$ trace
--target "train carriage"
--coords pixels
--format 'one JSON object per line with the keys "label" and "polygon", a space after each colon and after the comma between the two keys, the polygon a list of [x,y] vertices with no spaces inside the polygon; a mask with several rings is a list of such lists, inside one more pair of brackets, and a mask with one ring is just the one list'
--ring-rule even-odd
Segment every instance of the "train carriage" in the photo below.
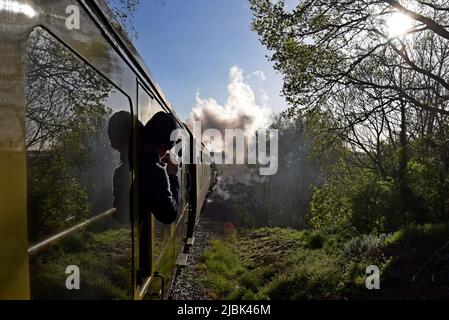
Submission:
{"label": "train carriage", "polygon": [[[212,165],[206,161],[182,163],[179,175],[181,186],[180,210],[177,221],[171,225],[164,225],[151,218],[147,226],[139,223],[139,195],[136,187],[139,176],[138,158],[139,130],[158,110],[173,114],[179,123],[181,134],[193,147],[196,139],[180,119],[154,80],[140,57],[103,1],[0,0],[0,294],[0,299],[127,299],[167,298],[180,255],[185,258],[186,249],[212,181]],[[79,24],[70,24],[67,18],[79,9]],[[142,271],[142,261],[147,261],[149,270]],[[142,239],[143,230],[150,230],[149,237]],[[200,145],[201,149],[208,158],[204,145]]]}

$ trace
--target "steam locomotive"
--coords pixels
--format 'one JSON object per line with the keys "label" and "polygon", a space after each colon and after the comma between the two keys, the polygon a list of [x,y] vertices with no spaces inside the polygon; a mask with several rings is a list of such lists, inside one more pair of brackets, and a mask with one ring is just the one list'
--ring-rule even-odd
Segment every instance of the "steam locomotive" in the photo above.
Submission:
{"label": "steam locomotive", "polygon": [[[177,268],[185,263],[189,247],[192,243],[194,229],[214,180],[214,169],[207,150],[180,119],[147,69],[136,50],[104,1],[70,0],[51,1],[43,0],[0,0],[0,287],[0,299],[166,299]],[[180,165],[180,211],[176,222],[170,225],[161,224],[153,218],[145,225],[139,224],[139,194],[136,187],[139,176],[139,127],[146,124],[160,110],[176,117],[184,141],[189,141],[189,148],[202,151],[190,153],[189,158]],[[128,152],[124,154],[111,146],[108,135],[111,117],[120,112],[129,114],[129,121],[118,128],[129,136]],[[112,199],[116,181],[120,183],[120,205],[113,205]],[[149,270],[140,270],[143,260],[149,261]],[[142,237],[142,230],[150,230],[150,237]]]}

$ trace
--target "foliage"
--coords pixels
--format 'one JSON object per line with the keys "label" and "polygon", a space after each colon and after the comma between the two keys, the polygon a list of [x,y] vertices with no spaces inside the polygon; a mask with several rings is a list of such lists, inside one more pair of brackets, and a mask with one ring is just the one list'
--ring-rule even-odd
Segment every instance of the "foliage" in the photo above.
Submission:
{"label": "foliage", "polygon": [[[420,1],[301,0],[294,9],[286,9],[285,1],[251,0],[251,8],[254,14],[253,29],[259,34],[261,41],[271,52],[275,67],[284,77],[283,93],[292,107],[281,114],[272,124],[280,133],[279,171],[277,175],[238,188],[234,196],[240,216],[250,216],[250,226],[275,226],[297,228],[302,230],[264,228],[239,235],[240,257],[246,270],[234,282],[231,298],[304,299],[399,298],[405,290],[415,297],[436,297],[446,283],[444,262],[448,258],[447,225],[449,218],[449,127],[448,123],[449,85],[445,77],[449,55],[449,33],[445,28],[449,19],[442,0],[432,3]],[[387,24],[398,11],[408,15],[412,23],[411,30],[399,36],[392,36]],[[366,268],[376,264],[381,270],[383,291],[369,294],[365,288]],[[429,282],[433,271],[441,278],[433,284]],[[410,288],[410,282],[417,274],[423,278]]]}
{"label": "foliage", "polygon": [[[95,233],[85,232],[76,235],[52,247],[44,253],[32,258],[31,268],[32,286],[31,290],[33,299],[66,299],[70,300],[101,299],[130,299],[132,295],[131,270],[131,235],[129,229],[115,228],[107,231],[101,230]],[[67,276],[64,269],[71,264],[80,267],[81,273],[80,290],[68,291],[64,284]]]}
{"label": "foliage", "polygon": [[[294,106],[319,107],[322,102],[330,102],[330,108],[336,108],[336,104],[342,105],[341,98],[346,97],[346,115],[355,117],[352,122],[363,121],[364,115],[349,112],[360,107],[364,97],[369,104],[367,112],[372,112],[376,102],[381,102],[381,108],[388,109],[394,105],[394,100],[403,99],[418,108],[447,115],[448,98],[443,92],[447,92],[449,85],[443,76],[444,72],[436,72],[434,68],[438,65],[446,71],[447,52],[449,33],[445,28],[449,19],[445,11],[445,0],[438,0],[431,4],[421,1],[409,1],[405,4],[397,1],[357,0],[305,0],[298,3],[296,7],[288,10],[285,5],[285,1],[251,0],[251,8],[254,15],[253,28],[259,35],[263,44],[273,51],[272,59],[275,63],[275,67],[284,75],[284,92],[287,98]],[[405,34],[394,35],[389,28],[389,21],[396,18],[395,11],[407,14],[412,23],[410,30],[405,30]],[[380,100],[376,91],[382,92],[384,99]],[[425,100],[425,93],[429,94]]]}
{"label": "foliage", "polygon": [[[35,151],[47,150],[77,128],[84,131],[89,126],[99,126],[106,111],[103,104],[109,93],[110,84],[97,73],[94,69],[87,66],[70,51],[66,49],[47,32],[38,27],[30,36],[27,54],[27,74],[25,86],[25,94],[27,106],[26,120],[26,147]],[[87,121],[85,127],[83,129],[83,121]]]}
{"label": "foliage", "polygon": [[310,222],[312,227],[316,229],[320,229],[342,233],[347,233],[352,231],[350,223],[351,214],[349,200],[344,196],[345,190],[337,183],[334,184],[330,183],[326,183],[320,188],[315,189],[311,203],[311,218]]}
{"label": "foliage", "polygon": [[388,234],[382,234],[378,236],[370,234],[371,235],[363,235],[356,237],[352,238],[343,244],[342,249],[342,255],[350,259],[354,257],[359,257],[368,256],[378,250],[383,243],[388,239]]}
{"label": "foliage", "polygon": [[[301,1],[295,8],[287,9],[284,1],[251,0],[251,8],[254,15],[253,28],[259,35],[262,43],[273,52],[272,57],[276,67],[284,76],[284,95],[293,107],[284,114],[290,119],[312,114],[322,120],[315,123],[328,135],[319,135],[312,147],[311,155],[324,169],[317,184],[310,186],[314,188],[310,209],[310,223],[314,228],[331,230],[343,234],[391,232],[409,223],[436,223],[449,219],[447,206],[448,152],[448,84],[443,75],[447,69],[449,34],[444,27],[449,19],[442,0],[431,4],[420,1],[339,1]],[[398,12],[406,14],[411,22],[411,29],[398,36],[392,36],[388,24]],[[328,161],[322,161],[319,155],[332,145],[338,150]]]}
{"label": "foliage", "polygon": [[[28,154],[29,231],[29,241],[33,243],[75,224],[83,221],[94,213],[109,208],[98,208],[91,205],[101,201],[92,201],[98,194],[101,189],[99,179],[93,179],[96,163],[105,158],[114,159],[105,129],[112,110],[104,106],[110,90],[109,83],[70,52],[65,49],[44,30],[37,29],[31,36],[28,54],[28,74],[26,84],[27,119],[26,124],[26,139]],[[105,172],[105,178],[113,169],[103,165],[101,169]]]}
{"label": "foliage", "polygon": [[269,298],[275,300],[292,300],[315,299],[332,299],[339,286],[340,278],[338,274],[339,266],[336,258],[321,251],[303,250],[296,252],[294,256],[288,259],[285,263],[288,272],[281,272],[264,290]]}
{"label": "foliage", "polygon": [[[246,300],[259,299],[334,299],[342,288],[343,274],[338,271],[342,269],[341,260],[338,254],[338,246],[330,245],[332,237],[328,235],[282,228],[263,228],[239,234],[237,243],[240,255],[240,263],[244,270],[235,275],[232,279],[232,289],[224,297],[230,299]],[[211,272],[208,263],[203,270],[203,278],[209,278]],[[220,246],[227,246],[226,242],[221,242]],[[214,248],[212,252],[218,252]],[[209,251],[204,254],[209,255]]]}
{"label": "foliage", "polygon": [[448,170],[443,167],[440,159],[434,155],[421,155],[420,159],[412,160],[408,165],[408,172],[410,184],[410,188],[419,200],[418,204],[420,216],[416,220],[421,223],[431,221],[440,222],[447,221],[449,217],[449,179]]}
{"label": "foliage", "polygon": [[232,211],[235,217],[235,222],[241,226],[250,227],[262,226],[302,228],[308,225],[310,213],[310,203],[314,188],[320,185],[328,174],[334,163],[344,151],[340,141],[332,141],[327,133],[332,121],[327,114],[312,112],[289,114],[288,111],[275,117],[271,127],[278,130],[279,136],[278,155],[278,172],[271,176],[260,177],[256,166],[223,167],[220,176],[223,177],[219,184],[232,198]]}
{"label": "foliage", "polygon": [[368,170],[363,170],[355,178],[349,192],[350,195],[351,223],[359,233],[367,233],[374,232],[379,233],[394,230],[401,225],[395,221],[399,214],[395,207],[397,204],[397,196],[394,181],[390,178],[385,179]]}
{"label": "foliage", "polygon": [[[232,265],[237,266],[239,271],[234,273],[219,297],[237,300],[268,299],[280,300],[365,299],[393,299],[404,298],[403,293],[408,292],[408,298],[432,299],[448,296],[443,288],[446,281],[444,277],[447,267],[443,259],[449,255],[449,224],[430,224],[421,226],[411,225],[391,234],[355,236],[341,242],[333,242],[333,235],[320,233],[324,245],[312,249],[306,239],[313,239],[317,234],[313,232],[276,228],[265,228],[239,234],[237,240],[240,256],[240,262],[233,261]],[[367,276],[366,270],[371,264],[380,267],[382,291],[370,291],[366,289],[365,280]],[[212,270],[225,270],[230,264],[219,267],[214,264],[219,261],[225,261],[228,253],[226,249],[230,244],[225,241],[215,242],[211,252],[216,255],[211,266]],[[216,277],[216,271],[211,271],[207,259],[201,273],[203,278],[210,279],[212,274]],[[410,281],[417,273],[416,282],[413,286]],[[288,253],[279,254],[280,248]],[[419,272],[426,262],[427,268]],[[226,282],[220,278],[223,287]],[[233,258],[238,257],[233,251]],[[231,245],[236,249],[234,241]],[[205,255],[210,256],[209,250]]]}
{"label": "foliage", "polygon": [[114,24],[116,28],[120,31],[124,31],[131,38],[137,38],[138,34],[135,28],[133,19],[140,3],[140,0],[107,0],[107,3],[111,10],[115,18],[119,23]]}
{"label": "foliage", "polygon": [[210,249],[203,255],[203,266],[199,269],[207,270],[207,274],[201,279],[202,284],[209,289],[214,298],[222,298],[234,291],[237,286],[236,277],[243,272],[243,268],[238,256],[238,252],[235,246],[231,243],[218,240],[213,240],[210,245]]}
{"label": "foliage", "polygon": [[[410,159],[407,166],[406,177],[409,188],[408,198],[401,200],[399,180],[394,169],[397,165],[397,159],[391,159],[386,167],[390,175],[384,176],[372,169],[367,169],[352,167],[349,171],[336,166],[334,175],[330,175],[322,186],[315,188],[311,204],[311,225],[316,229],[325,229],[344,234],[365,233],[378,233],[391,232],[399,229],[402,225],[412,223],[440,223],[448,220],[448,183],[449,173],[441,153],[423,151],[418,140],[410,144],[411,152]],[[406,208],[405,212],[400,211],[403,204]]]}

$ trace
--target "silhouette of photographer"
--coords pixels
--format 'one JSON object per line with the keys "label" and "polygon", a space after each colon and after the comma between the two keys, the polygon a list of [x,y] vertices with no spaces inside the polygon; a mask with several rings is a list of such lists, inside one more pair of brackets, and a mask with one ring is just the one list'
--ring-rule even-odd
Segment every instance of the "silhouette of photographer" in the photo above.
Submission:
{"label": "silhouette of photographer", "polygon": [[139,271],[140,279],[150,276],[151,262],[151,258],[149,254],[151,239],[151,231],[150,226],[151,212],[160,223],[169,224],[175,222],[178,214],[179,200],[179,192],[180,184],[177,176],[179,167],[171,162],[169,151],[174,147],[176,141],[171,141],[171,133],[178,128],[176,121],[171,115],[163,112],[159,112],[153,116],[141,131],[140,138],[139,169],[138,177],[139,191],[139,226],[141,238],[140,239],[140,264]]}
{"label": "silhouette of photographer", "polygon": [[169,224],[174,223],[178,214],[179,196],[179,181],[177,174],[180,167],[172,162],[169,151],[175,146],[176,141],[171,141],[171,133],[179,128],[173,116],[167,113],[159,112],[153,116],[143,129],[141,136],[140,159],[139,184],[139,199],[141,218],[145,218],[149,212],[153,213],[156,219],[165,224]]}
{"label": "silhouette of photographer", "polygon": [[129,112],[121,111],[112,115],[108,125],[108,134],[112,148],[120,152],[120,165],[114,170],[113,179],[113,205],[117,210],[114,217],[117,221],[124,224],[130,222],[130,193],[132,182],[132,178],[130,166],[129,154],[132,130],[132,116]]}

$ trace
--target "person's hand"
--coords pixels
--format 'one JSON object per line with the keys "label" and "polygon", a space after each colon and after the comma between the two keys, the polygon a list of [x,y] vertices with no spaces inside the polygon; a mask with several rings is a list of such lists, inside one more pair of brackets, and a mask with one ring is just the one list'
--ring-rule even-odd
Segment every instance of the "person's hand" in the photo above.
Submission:
{"label": "person's hand", "polygon": [[176,164],[172,162],[171,156],[177,156],[170,153],[167,153],[161,160],[162,162],[166,164],[166,169],[168,174],[171,175],[177,175],[179,170],[179,165]]}

